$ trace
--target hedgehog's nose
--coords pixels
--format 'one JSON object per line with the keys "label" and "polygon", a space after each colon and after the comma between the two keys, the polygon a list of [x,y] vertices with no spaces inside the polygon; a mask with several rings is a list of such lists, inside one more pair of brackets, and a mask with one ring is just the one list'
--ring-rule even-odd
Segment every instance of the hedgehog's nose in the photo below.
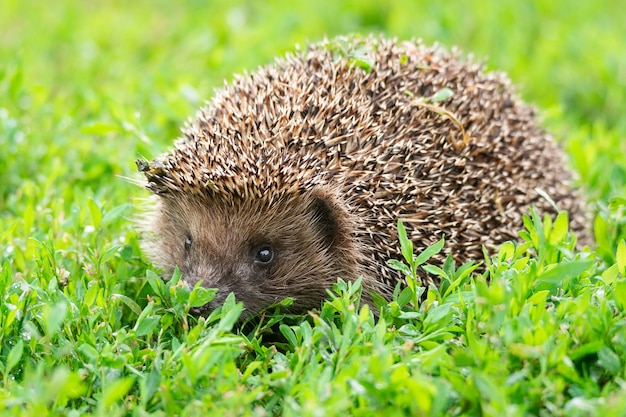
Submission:
{"label": "hedgehog's nose", "polygon": [[210,314],[210,313],[215,309],[211,307],[210,303],[208,303],[204,305],[204,306],[191,308],[189,312],[191,315],[196,316],[206,316]]}
{"label": "hedgehog's nose", "polygon": [[213,300],[201,306],[192,308],[190,310],[190,314],[194,315],[195,316],[206,316],[208,315],[214,310],[222,304],[223,303],[219,301]]}

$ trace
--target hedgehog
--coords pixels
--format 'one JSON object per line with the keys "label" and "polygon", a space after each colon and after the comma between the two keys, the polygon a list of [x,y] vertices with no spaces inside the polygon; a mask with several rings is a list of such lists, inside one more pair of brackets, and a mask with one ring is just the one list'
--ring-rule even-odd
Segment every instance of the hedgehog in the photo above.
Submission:
{"label": "hedgehog", "polygon": [[[184,128],[173,149],[151,161],[136,161],[145,178],[144,185],[153,195],[147,219],[146,247],[155,265],[169,276],[177,266],[187,284],[219,289],[214,300],[195,312],[203,315],[221,304],[231,291],[251,315],[287,297],[295,299],[289,311],[299,313],[318,308],[337,279],[353,281],[361,276],[364,302],[371,302],[373,293],[389,297],[402,276],[385,263],[400,253],[395,224],[401,220],[418,251],[445,237],[446,245],[438,259],[451,255],[456,263],[483,259],[483,253],[517,237],[524,213],[532,206],[545,213],[567,210],[573,231],[583,232],[584,203],[574,188],[564,153],[540,125],[534,108],[522,102],[505,74],[485,71],[484,66],[457,50],[376,36],[326,39],[299,49],[269,65],[227,82]],[[438,285],[437,278],[423,273],[422,285]]]}

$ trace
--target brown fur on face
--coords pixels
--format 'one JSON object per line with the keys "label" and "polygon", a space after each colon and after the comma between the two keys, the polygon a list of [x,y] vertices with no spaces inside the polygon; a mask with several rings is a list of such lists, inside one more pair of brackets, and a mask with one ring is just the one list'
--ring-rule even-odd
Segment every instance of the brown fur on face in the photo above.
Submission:
{"label": "brown fur on face", "polygon": [[[348,279],[360,273],[357,245],[350,228],[349,216],[331,193],[318,190],[297,195],[287,195],[277,201],[235,199],[231,201],[175,193],[161,198],[151,227],[154,234],[151,249],[153,259],[168,275],[178,266],[184,279],[191,288],[200,280],[204,287],[219,289],[215,299],[196,313],[202,313],[222,304],[228,294],[233,291],[238,301],[243,301],[248,313],[255,312],[288,296],[298,300],[291,311],[300,312],[319,307],[328,289],[340,278]],[[258,265],[255,261],[258,251],[270,247],[274,255],[269,265]]]}

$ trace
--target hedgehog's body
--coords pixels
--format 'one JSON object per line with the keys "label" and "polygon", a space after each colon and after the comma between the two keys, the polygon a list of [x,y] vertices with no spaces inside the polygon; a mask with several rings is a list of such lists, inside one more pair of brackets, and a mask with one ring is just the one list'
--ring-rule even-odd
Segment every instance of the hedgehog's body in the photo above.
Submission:
{"label": "hedgehog's body", "polygon": [[[339,277],[352,280],[364,276],[364,287],[388,294],[398,277],[384,263],[399,254],[395,229],[397,219],[403,220],[418,250],[446,235],[446,251],[458,261],[482,258],[482,246],[490,247],[515,238],[523,215],[532,204],[547,212],[552,207],[534,191],[541,188],[563,209],[569,211],[575,228],[581,227],[582,203],[572,193],[563,155],[553,141],[538,126],[532,109],[518,101],[506,77],[498,73],[484,74],[481,65],[460,61],[456,55],[417,43],[370,40],[315,44],[306,51],[240,78],[224,88],[185,130],[186,138],[177,141],[175,150],[144,166],[149,188],[159,197],[153,221],[155,238],[151,248],[155,261],[169,273],[177,264],[189,282],[203,280],[203,286],[220,288],[219,301],[231,290],[252,312],[288,296],[295,297],[297,311],[318,306],[326,291]],[[447,88],[454,94],[441,102],[433,102],[432,95]],[[355,51],[370,65],[366,70],[355,64]]]}

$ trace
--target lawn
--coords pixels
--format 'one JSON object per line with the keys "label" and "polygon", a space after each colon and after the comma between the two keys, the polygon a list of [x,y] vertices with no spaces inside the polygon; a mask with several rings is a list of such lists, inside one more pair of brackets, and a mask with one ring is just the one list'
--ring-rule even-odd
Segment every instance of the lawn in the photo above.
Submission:
{"label": "lawn", "polygon": [[[626,119],[623,114],[626,107],[626,7],[618,1],[533,0],[526,2],[487,0],[437,2],[372,0],[296,2],[121,0],[36,2],[32,0],[4,0],[0,6],[0,351],[0,414],[13,416],[78,415],[246,415],[325,416],[329,415],[626,416]],[[302,44],[338,34],[380,32],[403,39],[417,37],[451,47],[455,45],[485,61],[487,68],[507,70],[524,99],[538,106],[544,124],[564,146],[592,209],[589,224],[598,245],[578,252],[568,237],[566,215],[551,219],[529,212],[518,242],[505,243],[495,256],[475,260],[488,265],[485,274],[469,274],[467,267],[445,263],[426,268],[442,275],[442,288],[422,288],[409,273],[406,287],[375,317],[367,306],[359,306],[360,285],[338,283],[329,301],[306,317],[291,317],[270,310],[260,322],[236,325],[243,306],[231,297],[207,318],[196,319],[187,312],[208,294],[177,285],[179,277],[163,282],[143,255],[133,220],[148,192],[136,186],[136,158],[153,158],[170,147],[182,124],[233,74],[251,71]],[[407,244],[398,259],[417,269],[429,263]]]}

